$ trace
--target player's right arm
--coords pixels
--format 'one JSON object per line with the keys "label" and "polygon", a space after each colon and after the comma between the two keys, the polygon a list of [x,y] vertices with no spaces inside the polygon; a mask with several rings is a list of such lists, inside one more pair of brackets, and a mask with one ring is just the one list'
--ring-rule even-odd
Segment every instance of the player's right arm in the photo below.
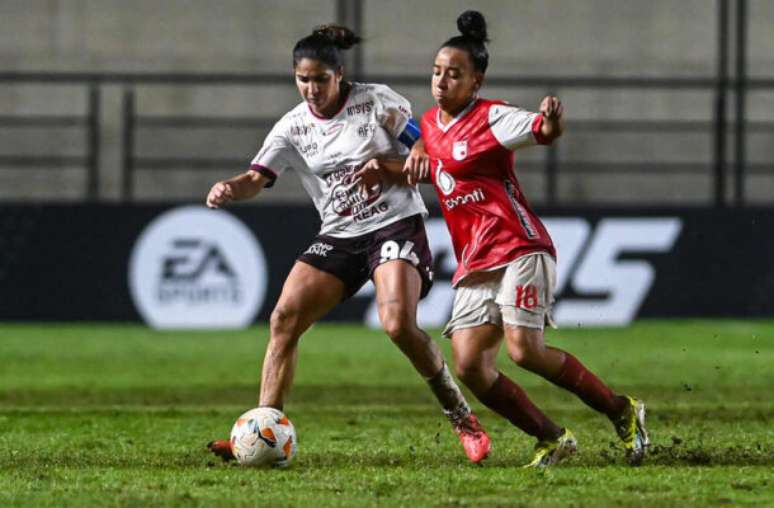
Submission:
{"label": "player's right arm", "polygon": [[270,178],[264,174],[254,170],[250,170],[245,173],[241,174],[229,179],[215,183],[210,190],[207,196],[206,203],[209,208],[217,208],[231,201],[236,201],[248,199],[256,196],[265,186],[271,182]]}
{"label": "player's right arm", "polygon": [[426,183],[430,182],[430,158],[425,149],[423,139],[419,139],[411,148],[411,152],[405,161],[402,171],[405,175],[409,185],[414,185],[420,183]]}
{"label": "player's right arm", "polygon": [[206,200],[207,207],[217,208],[231,201],[237,201],[253,198],[265,188],[271,187],[279,175],[286,169],[292,166],[292,161],[297,160],[298,155],[286,134],[288,124],[285,116],[272,129],[264,141],[263,145],[253,159],[249,171],[229,179],[218,182],[211,187]]}

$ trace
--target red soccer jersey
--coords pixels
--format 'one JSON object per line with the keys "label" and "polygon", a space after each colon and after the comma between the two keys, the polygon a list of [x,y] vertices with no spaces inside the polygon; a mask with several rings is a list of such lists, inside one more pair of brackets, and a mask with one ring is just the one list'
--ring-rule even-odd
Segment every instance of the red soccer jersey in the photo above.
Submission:
{"label": "red soccer jersey", "polygon": [[542,116],[498,101],[477,99],[447,125],[441,125],[438,106],[429,109],[422,117],[421,130],[426,150],[431,159],[431,179],[440,200],[442,211],[450,233],[458,265],[452,281],[455,287],[470,272],[495,270],[528,253],[542,251],[556,255],[552,241],[546,229],[529,205],[514,173],[514,150],[524,146],[545,142],[540,132]]}

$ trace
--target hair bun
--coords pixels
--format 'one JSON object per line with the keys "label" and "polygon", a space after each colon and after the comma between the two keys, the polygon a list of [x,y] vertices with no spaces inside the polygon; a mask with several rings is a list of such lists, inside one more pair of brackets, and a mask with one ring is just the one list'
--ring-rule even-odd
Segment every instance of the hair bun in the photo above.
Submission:
{"label": "hair bun", "polygon": [[470,38],[478,42],[484,43],[488,42],[486,21],[484,17],[480,12],[473,10],[469,10],[462,13],[457,19],[457,26],[462,35]]}
{"label": "hair bun", "polygon": [[361,38],[356,35],[353,31],[346,27],[340,25],[330,24],[317,26],[311,34],[324,37],[330,40],[338,49],[346,50],[361,42]]}

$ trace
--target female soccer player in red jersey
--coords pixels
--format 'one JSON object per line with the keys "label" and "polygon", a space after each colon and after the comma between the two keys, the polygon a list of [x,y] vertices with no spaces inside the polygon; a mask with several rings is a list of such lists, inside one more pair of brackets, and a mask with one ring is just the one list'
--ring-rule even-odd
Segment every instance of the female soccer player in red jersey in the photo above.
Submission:
{"label": "female soccer player in red jersey", "polygon": [[[302,102],[276,123],[246,173],[215,184],[207,195],[207,206],[217,208],[231,201],[253,198],[287,169],[294,170],[315,204],[322,221],[320,234],[298,259],[287,278],[270,320],[270,338],[264,358],[259,405],[282,409],[294,375],[299,337],[314,323],[342,301],[353,295],[370,278],[374,281],[379,317],[385,331],[429,384],[472,461],[478,462],[488,454],[490,443],[447,368],[437,344],[416,325],[417,302],[430,288],[432,275],[431,256],[422,220],[427,212],[417,190],[403,185],[384,184],[363,188],[354,175],[361,167],[376,164],[376,158],[401,159],[398,169],[419,134],[408,101],[384,85],[355,83],[343,79],[342,52],[361,40],[347,28],[326,25],[299,41],[293,51],[293,71]],[[216,441],[209,445],[213,452],[225,457],[232,456],[229,441]]]}
{"label": "female soccer player in red jersey", "polygon": [[523,390],[496,368],[496,356],[504,335],[508,352],[513,362],[576,394],[583,402],[610,418],[626,449],[630,463],[640,463],[649,443],[644,424],[645,407],[641,401],[614,393],[571,354],[544,344],[543,325],[549,324],[555,281],[555,250],[549,234],[528,203],[514,173],[514,150],[535,144],[548,144],[561,135],[563,128],[563,106],[557,97],[544,97],[537,114],[494,100],[482,99],[478,95],[488,63],[486,22],[479,12],[467,11],[456,20],[461,34],[446,41],[438,51],[433,66],[432,93],[437,105],[424,114],[420,125],[424,147],[430,159],[429,175],[408,167],[410,182],[428,175],[436,189],[459,264],[452,282],[457,289],[452,316],[443,334],[451,337],[456,374],[484,404],[538,440],[535,456],[528,466],[545,467],[576,451],[576,441],[571,432],[558,426],[534,405]]}

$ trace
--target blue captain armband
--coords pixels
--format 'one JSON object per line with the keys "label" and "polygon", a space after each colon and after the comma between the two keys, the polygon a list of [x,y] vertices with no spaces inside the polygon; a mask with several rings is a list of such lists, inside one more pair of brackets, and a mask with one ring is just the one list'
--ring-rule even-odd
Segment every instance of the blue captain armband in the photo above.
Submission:
{"label": "blue captain armband", "polygon": [[398,140],[403,144],[410,149],[420,137],[421,133],[418,125],[413,118],[409,118],[409,119],[402,133],[398,136]]}

